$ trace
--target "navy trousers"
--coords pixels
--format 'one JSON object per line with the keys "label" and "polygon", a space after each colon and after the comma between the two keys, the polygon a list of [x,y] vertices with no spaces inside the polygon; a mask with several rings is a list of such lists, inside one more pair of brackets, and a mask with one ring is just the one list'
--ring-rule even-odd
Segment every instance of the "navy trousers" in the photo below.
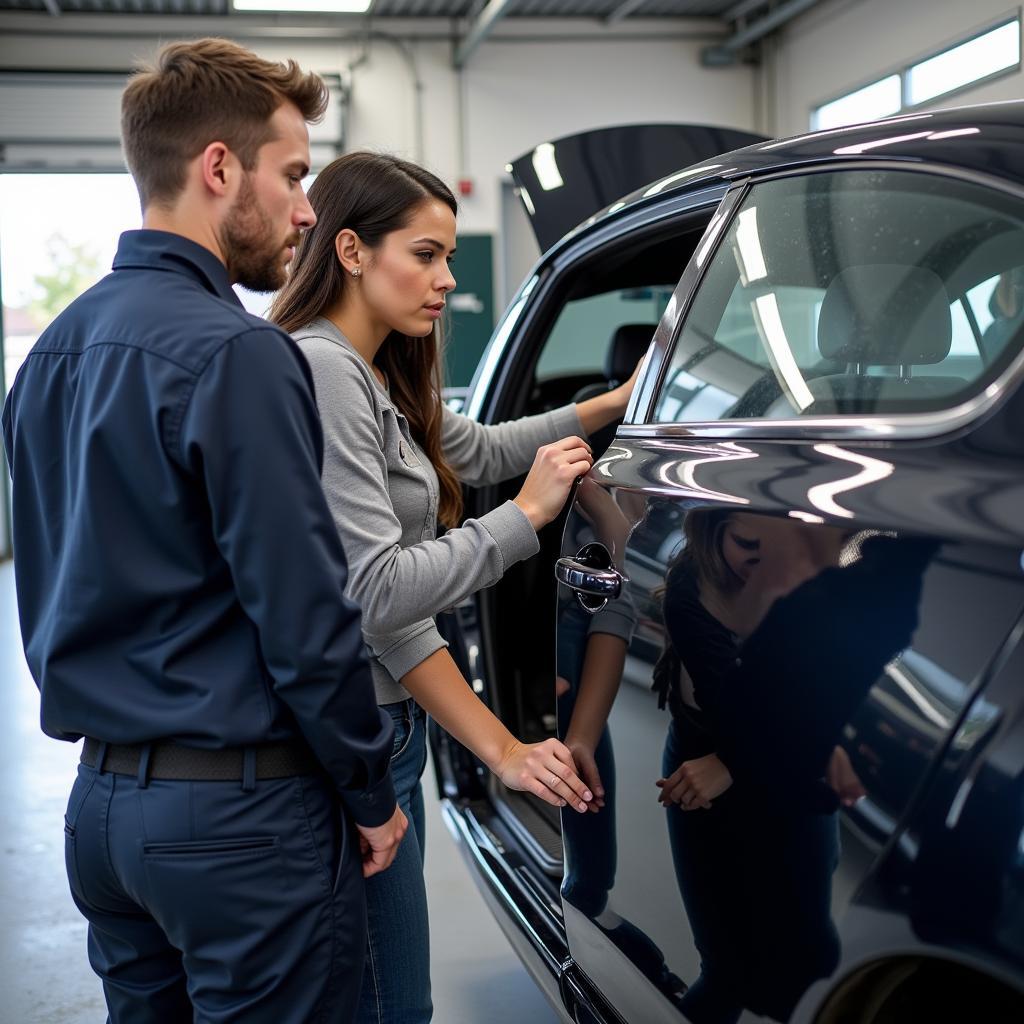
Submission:
{"label": "navy trousers", "polygon": [[111,1024],[227,1024],[234,1021],[249,1024],[347,1024],[355,1015],[366,946],[366,907],[357,832],[324,782],[312,776],[260,781],[246,791],[240,782],[188,782],[153,780],[143,786],[132,776],[101,773],[81,764],[68,805],[65,826],[66,861],[73,898],[89,924],[88,948],[91,965],[102,980]]}

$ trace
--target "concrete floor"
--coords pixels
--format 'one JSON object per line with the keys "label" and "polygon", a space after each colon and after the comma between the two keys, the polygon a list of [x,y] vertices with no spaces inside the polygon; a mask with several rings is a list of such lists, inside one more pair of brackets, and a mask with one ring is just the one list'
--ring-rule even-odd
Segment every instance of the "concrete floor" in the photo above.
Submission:
{"label": "concrete floor", "polygon": [[[24,663],[17,624],[13,571],[10,563],[0,564],[0,680],[4,701],[0,722],[0,815],[0,1024],[100,1024],[106,1017],[100,985],[87,963],[85,924],[70,899],[63,860],[63,814],[79,753],[78,747],[47,739],[38,728],[38,695]],[[428,766],[427,783],[427,886],[430,903],[433,984],[436,1024],[558,1024],[555,1015],[511,951],[476,890],[442,822]]]}

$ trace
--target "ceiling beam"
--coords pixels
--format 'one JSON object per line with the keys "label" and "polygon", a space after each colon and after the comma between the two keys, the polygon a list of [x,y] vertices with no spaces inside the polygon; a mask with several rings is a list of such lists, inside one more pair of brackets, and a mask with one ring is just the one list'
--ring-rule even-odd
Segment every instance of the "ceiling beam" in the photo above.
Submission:
{"label": "ceiling beam", "polygon": [[730,23],[735,22],[757,9],[768,6],[769,0],[743,0],[719,16],[721,20]]}
{"label": "ceiling beam", "polygon": [[627,17],[644,4],[647,0],[624,0],[606,16],[605,23],[609,25],[613,25]]}
{"label": "ceiling beam", "polygon": [[[788,0],[766,13],[763,17],[753,19],[722,42],[713,47],[709,47],[702,52],[702,62],[706,65],[726,65],[734,62],[738,53],[757,41],[818,4],[821,0]],[[751,3],[740,4],[727,13],[736,17],[741,17],[756,6]]]}
{"label": "ceiling beam", "polygon": [[455,68],[463,68],[474,52],[491,32],[496,24],[515,0],[490,0],[473,23],[466,35],[457,48],[453,61]]}
{"label": "ceiling beam", "polygon": [[727,50],[736,51],[743,49],[816,5],[821,0],[790,0],[775,8],[763,17],[751,21],[746,27],[724,41],[721,45]]}

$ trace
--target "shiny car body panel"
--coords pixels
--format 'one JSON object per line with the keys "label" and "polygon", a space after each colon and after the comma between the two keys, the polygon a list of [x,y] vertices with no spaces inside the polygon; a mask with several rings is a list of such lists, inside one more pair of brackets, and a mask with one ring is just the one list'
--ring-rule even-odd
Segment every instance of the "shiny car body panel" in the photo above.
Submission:
{"label": "shiny car body panel", "polygon": [[[564,1019],[589,1022],[728,1021],[758,1013],[799,1022],[883,1024],[986,1004],[990,1021],[1019,1020],[1024,1006],[1024,570],[1024,347],[976,401],[935,412],[653,422],[677,341],[729,229],[759,183],[798,175],[904,171],[976,185],[1024,201],[1024,102],[912,116],[758,145],[662,178],[578,226],[544,255],[498,327],[467,398],[467,413],[487,424],[533,410],[559,379],[538,380],[538,356],[563,319],[612,294],[618,306],[642,305],[635,273],[617,293],[613,278],[585,287],[614,253],[634,250],[652,289],[673,285],[651,327],[651,341],[628,415],[541,550],[550,559],[602,548],[625,583],[622,598],[591,618],[567,587],[549,605],[540,593],[554,571],[515,573],[458,611],[466,677],[510,727],[530,721],[529,702],[555,689],[559,736],[570,743],[579,710],[593,706],[586,654],[596,635],[625,644],[592,754],[609,790],[601,812],[581,818],[564,811],[556,843],[565,860],[559,877],[545,876],[544,835],[464,750],[434,747],[447,820],[505,933]],[[702,758],[705,742],[735,769],[720,812],[664,810],[656,801],[655,777]],[[736,661],[716,668],[736,696],[724,704],[708,689],[700,638],[716,631],[738,643]],[[702,537],[727,565],[731,590],[714,591],[711,562],[700,562]],[[518,630],[548,643],[556,619],[554,658],[523,652]],[[679,266],[664,275],[646,254],[671,255],[677,237]],[[738,988],[744,995],[710,1012],[699,1002]],[[508,495],[493,488],[470,500],[470,514]],[[715,894],[716,915],[701,910],[702,891]],[[675,696],[660,710],[651,685]],[[685,733],[693,706],[701,729]],[[733,930],[715,938],[716,916]]]}

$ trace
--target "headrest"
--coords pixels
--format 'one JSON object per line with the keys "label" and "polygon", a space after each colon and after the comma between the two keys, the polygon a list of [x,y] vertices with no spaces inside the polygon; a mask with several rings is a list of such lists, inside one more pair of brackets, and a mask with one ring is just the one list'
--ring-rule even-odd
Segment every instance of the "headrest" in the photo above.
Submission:
{"label": "headrest", "polygon": [[657,327],[656,324],[633,323],[619,326],[614,333],[606,356],[605,367],[605,375],[608,380],[620,383],[626,381],[631,375],[640,359],[645,355]]}
{"label": "headrest", "polygon": [[873,264],[848,267],[839,273],[828,286],[822,305],[817,334],[819,350],[823,358],[842,362],[878,365],[906,365],[939,363],[950,351],[952,329],[949,298],[941,279],[933,272],[925,268],[896,264]]}

